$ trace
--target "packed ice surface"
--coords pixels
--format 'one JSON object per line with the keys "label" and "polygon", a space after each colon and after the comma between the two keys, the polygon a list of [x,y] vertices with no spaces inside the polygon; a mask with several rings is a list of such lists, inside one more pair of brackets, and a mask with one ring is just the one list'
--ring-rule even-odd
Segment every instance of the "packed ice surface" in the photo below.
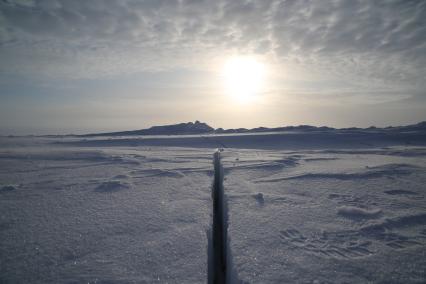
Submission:
{"label": "packed ice surface", "polygon": [[211,224],[211,187],[213,176],[212,155],[216,147],[225,147],[221,157],[225,175],[224,187],[228,205],[231,267],[244,283],[420,283],[426,280],[426,203],[425,198],[426,170],[426,150],[422,136],[412,140],[401,137],[373,139],[324,136],[318,135],[316,144],[311,134],[295,136],[261,134],[257,135],[243,135],[137,138],[118,138],[87,139],[67,137],[47,138],[38,137],[0,138],[0,283],[203,283],[207,282],[208,234]]}

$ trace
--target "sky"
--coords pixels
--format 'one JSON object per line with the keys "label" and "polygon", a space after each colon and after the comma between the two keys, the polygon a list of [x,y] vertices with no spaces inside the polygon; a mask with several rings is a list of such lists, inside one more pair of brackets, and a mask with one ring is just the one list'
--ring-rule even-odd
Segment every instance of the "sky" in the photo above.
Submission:
{"label": "sky", "polygon": [[[406,125],[426,120],[426,1],[402,0],[375,1],[347,0],[318,1],[300,0],[116,0],[38,0],[0,0],[0,134],[58,134],[140,129],[152,126],[199,120],[217,128],[299,125],[304,124],[333,127]],[[226,71],[231,62],[241,62],[231,72]]]}

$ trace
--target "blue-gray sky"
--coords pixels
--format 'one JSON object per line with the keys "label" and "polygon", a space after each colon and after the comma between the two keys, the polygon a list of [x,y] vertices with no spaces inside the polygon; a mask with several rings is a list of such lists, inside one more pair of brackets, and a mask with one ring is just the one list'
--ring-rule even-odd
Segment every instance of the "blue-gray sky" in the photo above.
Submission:
{"label": "blue-gray sky", "polygon": [[[187,121],[202,120],[215,127],[246,127],[308,124],[340,127],[375,125],[379,126],[408,124],[426,120],[426,1],[395,0],[383,1],[339,0],[327,1],[289,0],[127,0],[118,1],[76,0],[0,0],[0,134],[53,133],[75,133],[135,129],[156,125]],[[262,89],[255,102],[237,103],[224,89],[221,73],[228,59],[245,55],[260,61],[267,71]]]}

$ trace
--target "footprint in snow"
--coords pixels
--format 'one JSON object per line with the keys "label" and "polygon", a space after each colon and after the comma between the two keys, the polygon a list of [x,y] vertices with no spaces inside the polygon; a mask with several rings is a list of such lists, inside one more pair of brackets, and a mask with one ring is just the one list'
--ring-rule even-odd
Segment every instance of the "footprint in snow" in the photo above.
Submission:
{"label": "footprint in snow", "polygon": [[289,229],[280,231],[280,238],[284,244],[294,249],[299,249],[306,252],[323,257],[330,258],[345,259],[358,258],[368,256],[375,253],[369,249],[371,242],[353,239],[350,234],[346,236],[343,234],[334,234],[324,233],[320,235],[312,235],[308,237],[304,235],[299,231],[295,229]]}

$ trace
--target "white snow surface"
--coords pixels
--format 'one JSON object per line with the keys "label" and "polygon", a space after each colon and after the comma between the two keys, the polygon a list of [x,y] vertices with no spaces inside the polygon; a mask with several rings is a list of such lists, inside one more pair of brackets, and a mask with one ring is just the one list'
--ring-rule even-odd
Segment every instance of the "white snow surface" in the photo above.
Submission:
{"label": "white snow surface", "polygon": [[426,148],[422,136],[413,142],[402,139],[379,139],[347,138],[326,139],[308,134],[298,137],[278,134],[230,135],[144,138],[140,137],[90,139],[74,137],[0,137],[0,283],[207,283],[208,235],[210,230],[212,209],[211,190],[213,175],[212,155],[215,149],[225,147],[222,157],[225,178],[224,185],[228,211],[228,236],[233,269],[242,283],[424,283],[426,279]]}

